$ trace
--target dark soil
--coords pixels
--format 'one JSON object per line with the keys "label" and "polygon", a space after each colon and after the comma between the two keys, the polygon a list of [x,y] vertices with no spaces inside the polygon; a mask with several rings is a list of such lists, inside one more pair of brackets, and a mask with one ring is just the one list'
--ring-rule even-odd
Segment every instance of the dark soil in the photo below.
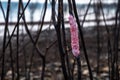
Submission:
{"label": "dark soil", "polygon": [[[99,63],[100,61],[99,68],[99,72],[97,75],[96,71],[97,73],[97,33],[95,28],[85,28],[83,29],[85,42],[88,55],[94,78],[94,80],[109,80],[108,77],[109,76],[108,73],[109,68],[108,67],[108,62],[107,43],[107,36],[106,32],[104,28],[101,28],[100,37],[100,48],[101,46],[100,54],[100,58]],[[46,61],[45,76],[45,80],[64,80],[61,68],[60,57],[60,53],[58,49],[58,45],[57,41],[56,32],[53,30],[44,30],[40,35],[39,40],[37,44],[41,53],[44,55],[46,55]],[[31,66],[30,76],[30,80],[40,80],[41,76],[42,65],[42,61],[39,55],[34,48],[34,47],[27,34],[22,35],[22,33],[20,37],[19,61],[20,80],[25,80],[28,73],[30,69],[28,68]],[[81,41],[80,42],[80,49],[81,53],[80,53],[82,69],[82,80],[89,80],[89,74],[86,61],[85,59]],[[11,80],[12,73],[11,66],[10,52],[9,48],[7,48],[5,56],[5,62],[6,62],[5,66],[5,70],[6,80]],[[72,65],[75,59],[71,52],[70,40],[70,36],[69,29],[66,29],[66,34],[67,46],[69,58],[70,64]],[[13,61],[15,72],[15,77],[17,77],[16,72],[16,37],[14,37],[12,38],[13,54]],[[74,77],[75,79],[77,75],[77,68],[75,64]],[[32,35],[35,40],[36,34],[38,32],[32,32]],[[32,58],[32,65],[31,62],[31,56]],[[2,48],[1,51],[1,55],[2,53]],[[1,45],[2,47],[2,42]],[[49,47],[50,45],[50,49]],[[0,62],[0,63],[1,64],[1,61]],[[1,73],[1,69],[0,71]]]}

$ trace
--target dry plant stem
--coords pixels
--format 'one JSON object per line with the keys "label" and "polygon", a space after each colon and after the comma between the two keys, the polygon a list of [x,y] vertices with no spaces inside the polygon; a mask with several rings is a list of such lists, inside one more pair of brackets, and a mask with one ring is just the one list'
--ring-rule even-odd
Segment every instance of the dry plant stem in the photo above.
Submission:
{"label": "dry plant stem", "polygon": [[[12,45],[11,40],[9,45],[10,53],[11,65],[10,63],[12,70],[12,80],[14,79],[14,72],[13,61],[13,57],[12,53],[13,53],[12,49]],[[5,13],[1,2],[0,0],[0,5],[4,19],[5,21],[6,17],[5,19]],[[7,26],[8,38],[10,35],[8,28]],[[2,57],[3,56],[1,56],[0,61]]]}
{"label": "dry plant stem", "polygon": [[73,11],[73,9],[71,0],[68,0],[69,12],[69,14],[73,15],[72,9]]}
{"label": "dry plant stem", "polygon": [[74,0],[72,0],[74,13],[75,15],[78,26],[79,31],[80,33],[81,41],[83,48],[83,49],[85,56],[88,67],[90,78],[90,80],[93,80],[92,70],[91,69],[88,57],[87,52],[85,45],[83,34],[82,29],[80,28],[82,28],[79,22],[79,20],[77,12],[76,4]]}
{"label": "dry plant stem", "polygon": [[[68,76],[65,64],[65,52],[64,54],[62,46],[61,43],[62,45],[61,41],[61,37],[59,29],[56,29],[58,41],[60,54],[61,61],[63,74],[65,79],[66,80],[68,80]],[[58,27],[57,25],[56,27]]]}
{"label": "dry plant stem", "polygon": [[100,7],[102,12],[104,24],[105,24],[105,28],[107,33],[107,44],[108,56],[108,60],[109,72],[109,79],[111,80],[111,69],[112,57],[112,50],[110,38],[110,32],[107,24],[106,21],[103,9],[102,2],[101,0],[100,1]]}
{"label": "dry plant stem", "polygon": [[68,78],[69,80],[73,80],[73,76],[71,74],[70,66],[68,53],[67,50],[67,46],[66,37],[65,30],[64,19],[63,8],[64,6],[63,5],[63,0],[60,2],[62,2],[61,5],[62,7],[63,6],[62,8],[61,6],[61,11],[62,17],[61,16],[62,29],[62,33],[63,37],[62,35],[63,39],[63,46],[65,54],[66,63],[66,67],[68,74]]}
{"label": "dry plant stem", "polygon": [[[14,72],[15,72],[14,68],[13,55],[12,44],[11,40],[9,44],[10,54],[11,64],[10,65],[12,69],[12,80],[16,79],[15,78]],[[8,36],[9,37],[10,37],[10,33],[8,29],[7,28]]]}
{"label": "dry plant stem", "polygon": [[[5,15],[4,9],[3,9],[1,1],[0,2],[0,8],[1,8],[4,19],[4,22],[6,20]],[[9,35],[10,37],[10,34],[7,26],[8,37]],[[1,61],[1,56],[0,59]]]}
{"label": "dry plant stem", "polygon": [[60,13],[61,6],[60,8],[61,4],[61,1],[59,0],[58,3],[58,22],[56,22],[55,15],[55,0],[52,0],[52,18],[53,24],[55,28],[57,34],[57,38],[59,46],[60,55],[62,67],[62,69],[64,77],[65,80],[68,80],[68,77],[65,64],[65,54],[63,50],[61,38],[60,28],[61,26],[61,11]]}
{"label": "dry plant stem", "polygon": [[[10,41],[12,38],[16,29],[19,24],[19,23],[18,21],[15,26],[9,39],[5,46],[5,50],[6,49],[8,45],[10,42]],[[25,11],[27,7],[30,2],[30,0],[29,0],[25,6],[25,9],[24,7],[23,11],[20,16],[18,20],[19,22],[20,20],[22,18]]]}
{"label": "dry plant stem", "polygon": [[[45,57],[46,59],[47,54],[49,49],[56,44],[57,40],[56,40],[52,43],[46,48]],[[31,57],[30,61],[30,65],[29,69],[30,71],[32,66],[33,61],[33,57]],[[31,55],[34,56],[34,54]],[[30,73],[31,71],[28,72]],[[34,49],[35,49],[35,48],[34,47]],[[45,61],[44,60],[44,62],[45,62]],[[44,64],[44,66],[45,66],[45,65]],[[43,78],[43,77],[42,76],[42,78]],[[29,80],[29,79],[28,78],[28,80]]]}
{"label": "dry plant stem", "polygon": [[87,5],[87,9],[84,15],[83,22],[82,20],[81,26],[83,27],[85,20],[86,22],[86,17],[88,13],[89,9],[91,5],[92,0],[90,0],[89,4]]}
{"label": "dry plant stem", "polygon": [[[47,0],[46,0],[44,4],[43,11],[44,9],[43,14],[43,16],[41,13],[42,17],[42,21],[40,26],[40,30],[38,31],[37,36],[35,41],[35,45],[36,45],[39,39],[40,34],[43,26],[45,16],[47,8]],[[44,74],[45,68],[45,60],[44,58],[42,63],[43,65],[41,80],[45,79],[44,78]],[[34,54],[33,52],[32,55],[30,59],[31,66],[30,64],[29,68],[30,70],[29,73],[30,73],[33,60]],[[34,49],[35,49],[35,48],[34,47]]]}
{"label": "dry plant stem", "polygon": [[[58,21],[57,24],[55,24],[57,22],[53,21],[54,24],[55,24],[54,26],[57,34],[58,45],[59,45],[60,58],[61,58],[62,69],[64,77],[65,80],[68,80],[68,73],[67,73],[67,70],[65,65],[65,54],[63,49],[63,46],[62,45],[61,33],[60,30],[61,28],[60,28],[61,27],[61,17],[63,16],[61,15],[61,8],[62,6],[61,6],[61,0],[58,0]],[[55,9],[54,12],[55,12]],[[53,14],[52,15],[54,16]],[[55,19],[55,18],[54,18]],[[55,23],[54,22],[55,22]]]}
{"label": "dry plant stem", "polygon": [[[11,40],[9,44],[10,54],[11,64],[10,64],[12,71],[12,80],[16,79],[15,78],[14,72],[15,72],[14,68],[13,55],[12,44]],[[10,33],[8,29],[7,28],[8,34],[8,38],[10,35]]]}
{"label": "dry plant stem", "polygon": [[78,70],[78,80],[82,80],[81,77],[81,65],[80,56],[78,56],[77,58],[76,56]]}
{"label": "dry plant stem", "polygon": [[[42,58],[42,71],[41,76],[41,80],[44,80],[45,69],[46,63],[46,55]],[[43,17],[41,27],[43,26],[43,22],[44,22],[45,15],[47,8],[47,0],[45,2],[45,7]],[[42,29],[41,29],[38,34],[38,37],[39,37],[40,33]],[[37,42],[39,38],[38,38],[36,40],[36,44]],[[47,49],[46,51],[45,55],[47,52]]]}
{"label": "dry plant stem", "polygon": [[[18,63],[16,63],[17,69],[17,80],[21,79],[20,78],[19,65],[19,25],[17,27],[17,37],[16,35],[17,39],[16,41],[17,47],[16,58],[17,58],[16,62]],[[18,9],[17,21],[18,23],[19,24],[19,19],[20,11],[20,7],[21,3],[20,5],[21,0],[19,0]]]}
{"label": "dry plant stem", "polygon": [[[69,74],[72,80],[74,79],[74,73],[75,63],[75,59],[72,67],[70,71],[69,70]],[[69,12],[69,14],[73,15],[72,9],[73,11],[71,0],[68,0]],[[67,55],[66,57],[69,58],[67,57],[68,55],[68,53]],[[66,60],[68,61],[68,59]],[[69,64],[68,63],[68,65],[69,65]]]}
{"label": "dry plant stem", "polygon": [[5,21],[6,24],[5,25],[4,33],[3,42],[3,46],[2,57],[3,55],[2,60],[2,69],[1,80],[4,80],[5,76],[5,52],[6,48],[5,47],[6,43],[7,31],[8,27],[9,17],[10,8],[11,0],[8,0],[7,11]]}
{"label": "dry plant stem", "polygon": [[23,17],[22,18],[25,25],[25,29],[27,33],[28,34],[31,41],[37,51],[38,52],[39,52],[40,57],[44,57],[40,51],[39,50],[36,44],[34,43],[36,43],[32,37],[29,30],[27,25],[26,22],[24,14],[23,13]]}
{"label": "dry plant stem", "polygon": [[42,67],[41,80],[44,80],[44,76],[45,68],[45,57],[40,51],[38,47],[37,45],[36,47],[36,43],[33,39],[28,28],[27,24],[26,23],[25,16],[24,13],[22,18],[25,25],[25,29],[27,33],[28,34],[31,41],[37,52],[42,59]]}
{"label": "dry plant stem", "polygon": [[101,43],[100,38],[100,27],[99,29],[100,25],[99,16],[101,15],[100,12],[100,2],[98,1],[95,3],[94,1],[94,11],[96,20],[95,23],[96,21],[96,26],[98,27],[94,28],[97,30],[96,41],[97,39],[97,58],[96,56],[97,64],[97,70],[96,70],[98,77],[99,75],[99,70],[100,58],[101,50],[100,41]]}
{"label": "dry plant stem", "polygon": [[[4,19],[5,20],[6,20],[5,15],[5,13],[2,5],[1,0],[0,1],[0,6]],[[0,55],[0,62],[1,60],[3,56],[3,55],[4,54]]]}
{"label": "dry plant stem", "polygon": [[0,1],[0,6],[4,19],[5,21],[5,13],[2,5],[1,0]]}
{"label": "dry plant stem", "polygon": [[[77,62],[78,70],[78,79],[81,79],[81,64],[79,60],[79,58],[77,58]],[[73,15],[72,10],[72,5],[71,0],[68,0],[69,6],[69,12],[72,16]],[[87,14],[92,0],[90,0],[89,4],[88,5],[87,10],[85,14],[84,18],[82,22],[82,27],[83,25]],[[74,71],[74,66],[73,69],[72,71]],[[74,9],[74,6],[73,7]],[[73,75],[73,74],[72,73],[72,75]]]}
{"label": "dry plant stem", "polygon": [[44,23],[44,20],[47,8],[47,4],[48,0],[45,0],[44,7],[43,15],[42,16],[42,20],[41,24],[40,29],[38,32],[37,37],[35,41],[37,43],[39,39],[40,34]]}
{"label": "dry plant stem", "polygon": [[52,8],[52,16],[51,14],[53,23],[54,27],[56,24],[55,13],[56,15],[55,11],[55,7],[56,3],[55,0],[52,0],[52,4],[51,2]]}
{"label": "dry plant stem", "polygon": [[114,34],[113,33],[114,37],[113,52],[114,50],[113,55],[112,68],[112,73],[111,71],[112,75],[111,73],[112,77],[111,75],[111,80],[119,80],[119,75],[118,77],[119,73],[118,70],[119,72],[118,67],[118,45],[119,41],[118,43],[119,39],[119,32],[120,28],[118,24],[119,24],[120,24],[120,23],[118,23],[118,19],[117,18],[119,17],[120,13],[120,8],[119,10],[120,5],[120,1],[118,0],[117,11],[116,9],[116,13],[115,17],[116,16],[115,23]]}

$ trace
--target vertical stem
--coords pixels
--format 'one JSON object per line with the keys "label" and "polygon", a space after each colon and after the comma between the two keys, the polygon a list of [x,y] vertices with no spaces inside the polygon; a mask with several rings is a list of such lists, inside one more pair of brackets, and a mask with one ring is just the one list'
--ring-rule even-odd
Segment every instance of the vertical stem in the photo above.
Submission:
{"label": "vertical stem", "polygon": [[46,63],[45,58],[46,57],[42,58],[42,71],[41,76],[41,80],[44,80],[45,68],[45,61]]}
{"label": "vertical stem", "polygon": [[55,4],[56,6],[55,0],[52,0],[52,17],[53,25],[55,26],[56,25],[55,12]]}
{"label": "vertical stem", "polygon": [[[12,80],[14,80],[15,76],[14,75],[14,66],[13,61],[13,57],[12,53],[13,55],[12,46],[11,40],[9,46],[10,50],[10,54],[11,64],[10,63],[12,70]],[[10,37],[10,34],[8,29],[7,28],[8,33],[8,37]]]}
{"label": "vertical stem", "polygon": [[97,73],[99,76],[99,69],[100,55],[101,52],[100,47],[100,31],[99,26],[100,20],[99,22],[100,10],[100,2],[98,0],[95,4],[94,2],[94,9],[96,21],[97,31],[97,37],[96,35],[97,39]]}
{"label": "vertical stem", "polygon": [[102,4],[101,0],[100,1],[100,6],[103,17],[103,22],[104,20],[105,27],[107,34],[107,45],[108,57],[108,61],[109,73],[109,80],[111,80],[111,69],[112,57],[112,50],[110,38],[110,32],[106,22],[104,13]]}
{"label": "vertical stem", "polygon": [[78,73],[78,80],[82,80],[81,77],[81,67],[80,56],[76,58],[77,60]]}
{"label": "vertical stem", "polygon": [[114,34],[114,43],[113,47],[114,45],[113,49],[114,51],[112,65],[112,69],[111,76],[112,74],[111,80],[117,80],[118,78],[117,73],[118,75],[118,45],[119,41],[118,43],[119,39],[119,31],[120,27],[118,25],[118,18],[120,10],[119,8],[120,6],[120,1],[118,0],[118,3],[116,13],[115,23]]}
{"label": "vertical stem", "polygon": [[70,65],[69,60],[68,53],[66,49],[67,49],[66,37],[65,30],[64,19],[63,7],[65,6],[63,4],[63,0],[61,0],[61,5],[62,7],[63,6],[62,8],[61,6],[61,16],[62,15],[61,19],[62,27],[63,39],[63,46],[65,53],[66,58],[66,62],[67,66],[66,65],[68,73],[68,78],[69,80],[73,80],[73,77],[71,75]]}
{"label": "vertical stem", "polygon": [[84,17],[82,22],[81,27],[83,27],[86,17],[90,8],[92,0],[90,0],[88,5],[87,6],[86,13],[85,11]]}
{"label": "vertical stem", "polygon": [[99,26],[97,24],[97,73],[99,76],[99,65],[100,63],[99,64],[100,60],[100,35],[99,30]]}
{"label": "vertical stem", "polygon": [[[11,40],[9,45],[10,51],[10,56],[11,62],[12,74],[12,80],[14,79],[14,70],[13,61],[13,57],[12,53],[13,53],[12,49],[12,45]],[[5,13],[1,2],[0,0],[0,5],[4,19],[5,20],[6,20],[5,15]],[[10,34],[7,26],[8,36],[9,38],[10,36]]]}
{"label": "vertical stem", "polygon": [[1,0],[0,1],[0,7],[4,18],[5,20],[5,13],[2,5]]}
{"label": "vertical stem", "polygon": [[82,28],[79,22],[79,18],[78,17],[76,5],[75,0],[72,0],[74,13],[75,15],[78,26],[79,32],[80,32],[81,42],[83,46],[83,49],[85,56],[88,67],[90,78],[90,80],[93,80],[92,70],[91,69],[88,57],[85,45],[85,43],[82,30],[81,28]]}
{"label": "vertical stem", "polygon": [[5,53],[6,47],[5,49],[6,41],[6,37],[8,25],[9,20],[9,16],[10,8],[11,0],[8,0],[7,10],[5,22],[5,24],[6,22],[4,31],[3,44],[3,49],[2,53],[3,51],[2,55],[3,53],[2,57],[3,55],[2,60],[2,69],[1,80],[4,80],[5,72]]}
{"label": "vertical stem", "polygon": [[18,9],[18,14],[17,18],[18,16],[17,22],[18,20],[17,33],[17,43],[16,41],[17,45],[17,51],[16,55],[17,61],[16,59],[17,63],[17,80],[21,79],[20,78],[19,67],[19,21],[20,9],[20,4],[21,6],[20,1],[22,0],[19,0]]}
{"label": "vertical stem", "polygon": [[68,0],[69,12],[69,14],[73,15],[72,9],[73,11],[71,0]]}
{"label": "vertical stem", "polygon": [[36,38],[35,42],[37,45],[37,43],[39,39],[40,34],[42,29],[45,17],[47,9],[47,4],[48,0],[45,0],[44,6],[44,10],[42,18],[42,22],[40,28],[40,29]]}
{"label": "vertical stem", "polygon": [[[25,19],[25,15],[23,13],[23,20],[25,25],[25,29],[30,38],[30,39],[32,43],[39,55],[42,59],[43,63],[42,62],[42,67],[41,80],[44,80],[44,76],[45,68],[45,56],[41,53],[39,49],[36,45],[37,43],[37,39],[35,42],[31,35],[29,30]],[[23,3],[21,1],[22,7],[23,10]],[[46,4],[47,2],[47,0],[46,0]],[[45,9],[45,11],[46,11],[46,10]],[[44,19],[43,18],[43,20],[44,20]],[[38,35],[38,37],[39,37],[39,36]]]}
{"label": "vertical stem", "polygon": [[[63,74],[64,75],[64,79],[67,80],[68,80],[68,75],[66,70],[65,61],[65,54],[62,46],[61,35],[60,31],[61,23],[61,16],[62,18],[61,11],[61,6],[62,8],[61,4],[61,0],[58,0],[58,22],[56,26],[55,22],[56,23],[54,20],[55,23],[54,24],[57,35],[57,37],[59,48],[61,61]],[[56,15],[51,14],[54,16]],[[54,11],[55,11],[55,10],[54,9]],[[55,19],[55,18],[54,17],[54,19]]]}
{"label": "vertical stem", "polygon": [[[57,34],[57,36],[59,47],[60,55],[62,67],[63,73],[65,80],[68,80],[68,75],[66,70],[65,61],[65,57],[64,59],[65,55],[65,52],[64,54],[63,49],[61,43],[62,45],[61,40],[61,38],[60,31],[56,30]],[[56,27],[58,27],[57,25]]]}

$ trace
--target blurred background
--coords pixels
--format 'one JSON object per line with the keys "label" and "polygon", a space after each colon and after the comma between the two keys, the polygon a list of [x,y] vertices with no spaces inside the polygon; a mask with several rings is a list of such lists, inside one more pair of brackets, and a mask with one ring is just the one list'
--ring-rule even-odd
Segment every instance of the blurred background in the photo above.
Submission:
{"label": "blurred background", "polygon": [[[78,10],[77,11],[77,16],[79,20],[78,27],[79,35],[80,55],[79,60],[73,56],[71,49],[70,31],[69,29],[70,27],[68,18],[70,14],[69,9],[70,11],[70,3],[66,0],[0,0],[0,76],[1,80],[120,80],[120,69],[119,50],[120,52],[119,45],[119,24],[120,26],[119,17],[120,13],[119,6],[120,1],[116,0],[74,0],[77,8],[72,7],[72,12],[74,13],[74,9]],[[75,18],[77,23],[76,14],[73,14]],[[59,17],[59,11],[63,11],[63,15],[61,12]],[[66,71],[67,76],[68,77],[64,76]],[[58,20],[60,19],[60,25]],[[63,6],[62,4],[63,1]]]}

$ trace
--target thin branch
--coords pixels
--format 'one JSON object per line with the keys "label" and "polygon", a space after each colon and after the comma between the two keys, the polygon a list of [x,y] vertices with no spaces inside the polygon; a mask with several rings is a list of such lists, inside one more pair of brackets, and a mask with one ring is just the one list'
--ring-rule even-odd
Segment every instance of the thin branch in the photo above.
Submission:
{"label": "thin branch", "polygon": [[78,26],[79,31],[80,33],[81,41],[83,48],[83,49],[85,56],[88,67],[90,78],[90,80],[93,80],[92,70],[91,69],[88,57],[86,48],[84,39],[82,29],[81,30],[82,27],[79,22],[79,19],[77,11],[76,4],[74,0],[72,0],[74,13],[75,15]]}
{"label": "thin branch", "polygon": [[3,57],[2,62],[2,69],[1,80],[4,80],[5,76],[5,52],[6,48],[5,47],[6,41],[7,31],[8,27],[9,17],[10,8],[11,0],[8,0],[7,10],[6,19],[5,17],[5,22],[6,22],[4,31],[3,44],[3,49],[2,53],[3,51],[2,56],[3,56],[2,59]]}

